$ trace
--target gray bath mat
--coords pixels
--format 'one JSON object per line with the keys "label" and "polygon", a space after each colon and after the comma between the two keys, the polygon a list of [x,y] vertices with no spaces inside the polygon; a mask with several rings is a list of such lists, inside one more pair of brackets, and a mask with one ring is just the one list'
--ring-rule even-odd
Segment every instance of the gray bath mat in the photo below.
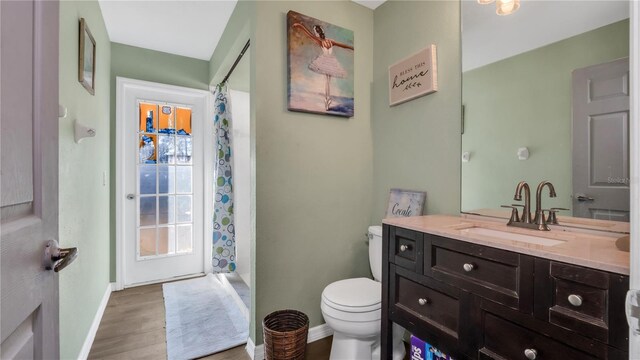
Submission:
{"label": "gray bath mat", "polygon": [[225,290],[217,278],[212,273],[204,277],[176,282],[163,284],[163,291],[166,313],[166,324],[167,356],[169,360],[193,359],[226,350],[245,343],[248,337],[248,322],[234,300]]}

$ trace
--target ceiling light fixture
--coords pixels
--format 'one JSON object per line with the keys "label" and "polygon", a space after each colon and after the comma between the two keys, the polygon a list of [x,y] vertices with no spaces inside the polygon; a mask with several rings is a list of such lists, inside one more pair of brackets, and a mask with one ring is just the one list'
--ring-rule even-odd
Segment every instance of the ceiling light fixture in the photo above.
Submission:
{"label": "ceiling light fixture", "polygon": [[518,10],[520,6],[520,0],[497,0],[496,3],[496,14],[502,16],[511,14]]}
{"label": "ceiling light fixture", "polygon": [[478,4],[485,5],[493,3],[496,0],[477,0]]}

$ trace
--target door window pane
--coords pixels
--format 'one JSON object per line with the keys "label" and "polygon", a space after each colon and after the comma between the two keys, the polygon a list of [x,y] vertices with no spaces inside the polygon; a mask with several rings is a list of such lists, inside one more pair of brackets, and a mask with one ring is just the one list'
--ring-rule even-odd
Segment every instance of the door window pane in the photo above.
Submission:
{"label": "door window pane", "polygon": [[176,169],[176,193],[189,194],[192,192],[192,166],[177,166]]}
{"label": "door window pane", "polygon": [[176,222],[181,223],[188,222],[192,221],[192,195],[180,195],[176,197]]}
{"label": "door window pane", "polygon": [[140,222],[140,226],[150,226],[156,224],[156,199],[155,195],[150,197],[140,197],[140,205],[139,212]]}
{"label": "door window pane", "polygon": [[139,143],[139,163],[144,164],[156,164],[156,154],[157,144],[156,135],[141,135]]}
{"label": "door window pane", "polygon": [[158,137],[158,163],[167,164],[174,164],[175,153],[174,136],[160,135]]}
{"label": "door window pane", "polygon": [[159,177],[158,186],[159,186],[158,193],[161,194],[171,194],[175,193],[175,166],[158,166],[158,179]]}
{"label": "door window pane", "polygon": [[156,228],[148,228],[146,229],[139,229],[139,250],[140,256],[149,256],[156,255]]}
{"label": "door window pane", "polygon": [[192,148],[191,136],[176,136],[176,164],[191,164]]}
{"label": "door window pane", "polygon": [[191,109],[187,108],[182,108],[178,107],[176,111],[176,130],[178,134],[185,135],[192,135],[191,122]]}
{"label": "door window pane", "polygon": [[179,253],[190,252],[192,251],[192,224],[186,225],[178,225],[176,228],[177,252]]}
{"label": "door window pane", "polygon": [[175,214],[174,196],[159,196],[159,219],[158,224],[171,224],[175,222],[174,212]]}
{"label": "door window pane", "polygon": [[143,165],[145,166],[139,166],[139,194],[145,195],[146,194],[156,194],[156,166]]}
{"label": "door window pane", "polygon": [[139,110],[139,132],[144,133],[153,133],[157,129],[158,113],[158,107],[156,104],[144,103],[140,103]]}
{"label": "door window pane", "polygon": [[160,255],[175,254],[176,251],[175,246],[175,231],[174,226],[169,226],[165,227],[158,227],[158,254]]}
{"label": "door window pane", "polygon": [[175,107],[171,106],[164,105],[159,107],[160,108],[159,119],[159,128],[158,132],[166,134],[175,134]]}

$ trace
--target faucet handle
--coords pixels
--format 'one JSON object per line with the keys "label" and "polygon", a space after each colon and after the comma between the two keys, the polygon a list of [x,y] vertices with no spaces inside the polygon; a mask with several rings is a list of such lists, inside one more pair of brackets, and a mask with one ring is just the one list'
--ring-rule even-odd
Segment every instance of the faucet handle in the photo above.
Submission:
{"label": "faucet handle", "polygon": [[520,222],[520,218],[519,216],[517,207],[522,206],[520,205],[501,205],[501,207],[506,208],[511,208],[512,210],[511,216],[509,220],[508,224],[511,224],[515,222]]}
{"label": "faucet handle", "polygon": [[551,209],[547,210],[549,212],[548,223],[553,224],[558,224],[558,222],[556,214],[559,211],[566,210],[564,211],[568,211],[571,209],[564,208],[560,208],[552,207]]}

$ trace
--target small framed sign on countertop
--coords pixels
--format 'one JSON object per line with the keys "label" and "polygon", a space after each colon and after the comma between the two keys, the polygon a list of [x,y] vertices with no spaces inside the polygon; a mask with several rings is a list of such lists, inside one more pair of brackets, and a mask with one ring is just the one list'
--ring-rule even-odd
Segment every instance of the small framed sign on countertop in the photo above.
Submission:
{"label": "small framed sign on countertop", "polygon": [[426,192],[397,189],[390,189],[388,205],[385,218],[410,217],[413,216],[422,216],[426,198]]}
{"label": "small framed sign on countertop", "polygon": [[436,45],[432,44],[419,52],[397,62],[389,67],[389,101],[391,107],[402,103],[434,92],[438,90],[437,71],[437,62]]}

